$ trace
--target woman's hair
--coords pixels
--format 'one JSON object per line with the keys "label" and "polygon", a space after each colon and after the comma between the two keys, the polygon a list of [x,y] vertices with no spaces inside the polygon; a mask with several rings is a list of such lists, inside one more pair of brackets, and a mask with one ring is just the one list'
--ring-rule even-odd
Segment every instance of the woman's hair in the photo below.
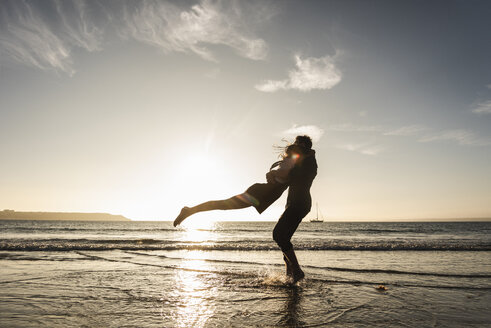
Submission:
{"label": "woman's hair", "polygon": [[285,138],[281,139],[281,142],[285,143],[283,144],[273,144],[273,148],[275,153],[277,153],[279,158],[283,158],[282,159],[286,157],[287,149],[287,148],[293,144],[294,143]]}
{"label": "woman's hair", "polygon": [[281,156],[283,159],[288,157],[290,154],[290,153],[295,151],[295,149],[298,149],[298,146],[294,144],[288,144],[284,149],[284,151],[282,155]]}
{"label": "woman's hair", "polygon": [[279,152],[279,157],[283,159],[287,157],[288,156],[288,152],[294,150],[295,148],[302,152],[309,151],[312,147],[312,140],[309,136],[305,135],[300,135],[296,137],[294,142],[292,142],[287,139],[281,139],[283,140],[281,141],[286,143],[286,145],[273,145],[273,147],[278,154]]}

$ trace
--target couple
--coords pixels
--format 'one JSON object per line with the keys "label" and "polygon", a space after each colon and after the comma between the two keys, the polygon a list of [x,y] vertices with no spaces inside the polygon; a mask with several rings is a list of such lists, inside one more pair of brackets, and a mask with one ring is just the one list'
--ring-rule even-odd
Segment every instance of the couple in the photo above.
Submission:
{"label": "couple", "polygon": [[308,136],[297,136],[294,143],[285,147],[283,159],[273,164],[270,170],[266,175],[267,183],[257,183],[252,185],[243,193],[224,200],[210,201],[191,207],[184,207],[173,223],[175,227],[189,216],[202,211],[240,209],[254,206],[260,214],[279,198],[285,190],[289,187],[287,202],[285,210],[278,221],[273,231],[273,238],[283,252],[283,258],[285,262],[287,275],[296,282],[304,278],[304,273],[301,269],[290,241],[302,219],[310,212],[311,204],[310,188],[317,173],[317,165],[315,157],[315,152],[312,148],[312,139]]}

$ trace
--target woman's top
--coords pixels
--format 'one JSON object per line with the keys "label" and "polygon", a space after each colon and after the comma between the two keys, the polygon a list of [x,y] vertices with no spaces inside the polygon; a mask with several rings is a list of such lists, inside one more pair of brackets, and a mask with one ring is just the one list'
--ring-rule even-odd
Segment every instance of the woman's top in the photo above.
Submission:
{"label": "woman's top", "polygon": [[296,159],[298,155],[294,155],[286,157],[282,160],[274,163],[270,168],[270,172],[272,172],[274,176],[274,180],[279,183],[283,184],[288,183],[290,170],[295,166]]}

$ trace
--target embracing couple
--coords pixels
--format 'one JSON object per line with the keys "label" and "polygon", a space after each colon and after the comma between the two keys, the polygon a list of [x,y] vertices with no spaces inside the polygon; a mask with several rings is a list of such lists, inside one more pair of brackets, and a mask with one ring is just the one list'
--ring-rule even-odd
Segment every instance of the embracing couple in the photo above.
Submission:
{"label": "embracing couple", "polygon": [[310,188],[317,173],[317,165],[315,157],[315,152],[312,148],[312,139],[308,136],[297,136],[294,143],[286,146],[282,155],[282,160],[273,164],[266,176],[267,183],[257,183],[252,185],[243,193],[224,200],[209,201],[192,207],[184,207],[174,222],[174,226],[178,225],[189,216],[199,212],[214,210],[224,210],[239,209],[254,206],[260,214],[279,198],[287,188],[289,188],[287,202],[285,210],[279,219],[273,231],[273,238],[283,252],[283,258],[285,262],[287,275],[296,282],[304,278],[304,273],[300,267],[291,243],[291,239],[301,221],[310,211],[312,202],[310,192]]}

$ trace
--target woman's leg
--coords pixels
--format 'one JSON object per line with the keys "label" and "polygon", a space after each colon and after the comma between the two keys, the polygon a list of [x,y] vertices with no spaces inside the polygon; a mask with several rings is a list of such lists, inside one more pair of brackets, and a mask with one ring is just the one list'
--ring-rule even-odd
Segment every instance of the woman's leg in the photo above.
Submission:
{"label": "woman's leg", "polygon": [[219,200],[209,201],[195,206],[190,208],[193,214],[199,212],[214,210],[225,210],[240,209],[249,207],[251,204],[246,202],[241,199],[240,195],[234,196],[228,199],[223,200]]}
{"label": "woman's leg", "polygon": [[193,207],[183,207],[179,215],[174,222],[174,227],[178,225],[185,219],[191,215],[199,212],[215,210],[227,210],[247,208],[253,205],[247,202],[242,195],[238,195],[224,200],[215,200],[202,203]]}

